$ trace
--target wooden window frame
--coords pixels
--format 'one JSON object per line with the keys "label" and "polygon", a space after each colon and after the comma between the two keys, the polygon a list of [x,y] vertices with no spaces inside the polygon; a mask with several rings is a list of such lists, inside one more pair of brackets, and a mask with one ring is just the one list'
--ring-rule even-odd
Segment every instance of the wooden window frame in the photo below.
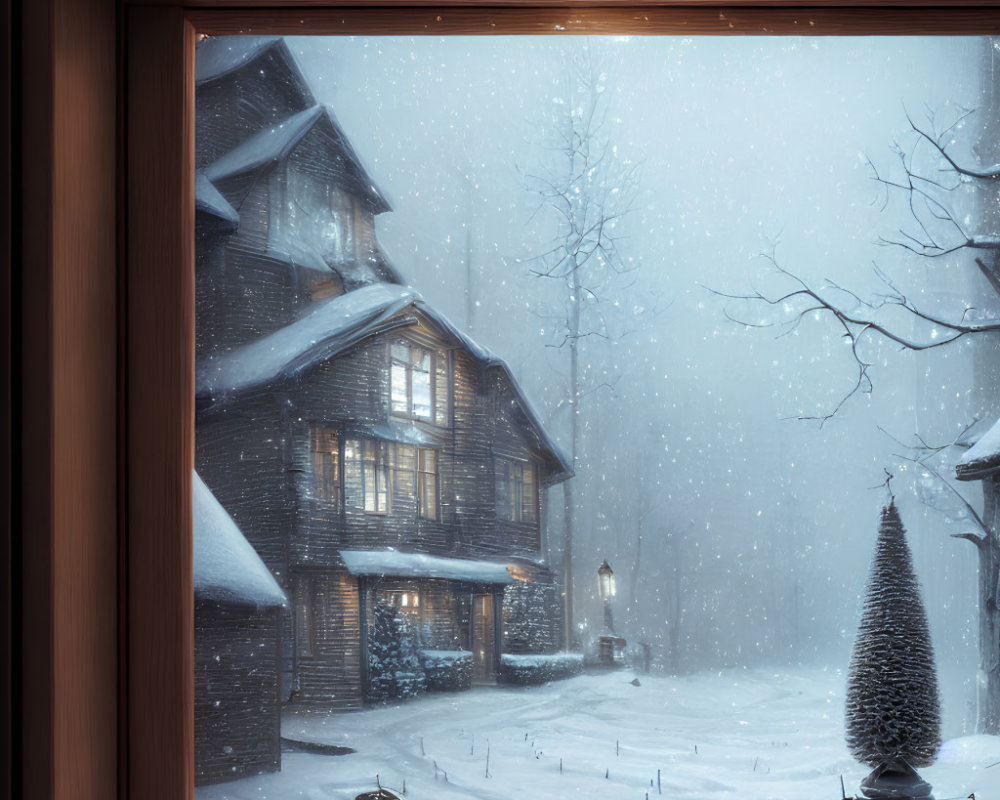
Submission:
{"label": "wooden window frame", "polygon": [[[341,471],[344,490],[343,501],[343,509],[375,516],[386,516],[392,512],[392,495],[394,486],[395,458],[394,445],[387,440],[360,436],[345,436],[344,440]],[[348,478],[355,465],[360,469],[360,506],[351,502],[357,498],[351,497],[348,488]],[[352,443],[356,444],[358,451],[357,457],[351,459],[349,464],[347,453],[348,448]],[[374,482],[374,487],[369,486],[367,474],[369,463],[371,467],[371,478]],[[367,508],[369,493],[373,496],[375,508]],[[384,503],[378,506],[379,495],[384,493]]]}
{"label": "wooden window frame", "polygon": [[[440,520],[440,453],[436,448],[415,447],[415,493],[418,518],[434,521]],[[427,501],[429,494],[433,502],[433,513],[427,513]],[[433,470],[426,469],[427,460],[433,460]]]}
{"label": "wooden window frame", "polygon": [[[539,529],[539,497],[538,466],[534,460],[498,455],[494,455],[494,476],[495,504],[498,520]],[[526,471],[530,471],[534,497],[529,504],[526,500],[524,492]],[[499,488],[502,484],[506,486],[506,498],[505,509],[502,515],[499,501],[500,493]],[[510,469],[516,469],[516,476],[511,475]],[[505,474],[501,481],[501,469]]]}
{"label": "wooden window frame", "polygon": [[[313,424],[310,428],[310,446],[312,466],[311,479],[311,492],[316,501],[337,514],[344,514],[344,458],[343,433],[340,427],[320,424]],[[325,440],[328,445],[331,439],[335,444],[335,450],[321,446]],[[334,477],[331,481],[325,474],[328,469],[333,471]]]}
{"label": "wooden window frame", "polygon": [[[405,337],[398,337],[388,341],[389,381],[389,409],[390,419],[403,419],[434,426],[439,416],[436,382],[439,354],[426,346],[416,343]],[[407,347],[411,353],[415,350],[427,355],[429,366],[427,372],[430,396],[430,414],[425,417],[417,415],[414,411],[414,396],[413,381],[415,372],[420,372],[411,361],[404,361],[393,354],[393,348],[397,346]],[[404,414],[393,409],[392,376],[397,367],[404,371],[406,383],[405,392],[407,409]]]}
{"label": "wooden window frame", "polygon": [[3,503],[10,516],[3,535],[8,572],[1,603],[5,622],[2,706],[6,738],[1,771],[11,795],[39,800],[131,798],[146,800],[190,800],[193,795],[193,608],[191,558],[191,470],[193,463],[193,53],[196,32],[428,34],[561,33],[804,34],[1000,34],[1000,0],[967,0],[961,9],[928,0],[844,0],[836,9],[819,0],[701,0],[700,5],[660,2],[495,0],[493,8],[452,0],[421,7],[419,0],[349,0],[345,3],[292,0],[14,0],[1,13],[3,58],[4,274],[5,326]]}

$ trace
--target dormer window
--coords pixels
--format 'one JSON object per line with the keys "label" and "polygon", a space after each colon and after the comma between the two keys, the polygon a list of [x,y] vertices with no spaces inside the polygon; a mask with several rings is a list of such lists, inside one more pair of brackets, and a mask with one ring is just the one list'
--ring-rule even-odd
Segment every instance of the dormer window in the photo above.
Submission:
{"label": "dormer window", "polygon": [[393,416],[410,418],[430,422],[434,421],[435,396],[433,376],[434,372],[434,355],[431,351],[402,340],[397,340],[390,345],[390,390],[391,412]]}
{"label": "dormer window", "polygon": [[280,228],[278,241],[271,243],[276,250],[292,250],[291,256],[301,255],[298,250],[307,249],[316,253],[329,263],[335,264],[353,258],[354,248],[352,222],[352,200],[350,196],[324,176],[311,174],[290,164],[286,177],[287,185],[286,189],[287,207],[284,214],[277,216],[279,220],[283,217],[286,221]]}

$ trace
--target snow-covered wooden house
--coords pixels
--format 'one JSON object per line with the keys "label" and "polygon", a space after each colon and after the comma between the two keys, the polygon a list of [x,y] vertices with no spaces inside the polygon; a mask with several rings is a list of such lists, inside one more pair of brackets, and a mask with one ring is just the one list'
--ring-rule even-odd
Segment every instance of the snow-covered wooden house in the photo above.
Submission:
{"label": "snow-covered wooden house", "polygon": [[294,598],[294,680],[301,696],[353,708],[361,702],[366,675],[365,632],[374,602],[397,604],[414,624],[422,647],[433,650],[467,650],[473,653],[475,679],[495,679],[501,648],[501,606],[505,587],[518,581],[549,587],[548,603],[537,608],[539,634],[520,648],[554,649],[557,625],[552,574],[544,564],[541,531],[543,488],[569,476],[569,468],[505,363],[460,332],[411,290],[394,284],[373,284],[328,300],[295,323],[241,347],[200,360],[197,379],[199,468]]}
{"label": "snow-covered wooden house", "polygon": [[287,612],[287,600],[277,582],[225,510],[195,472],[192,492],[194,557],[195,627],[195,781],[201,785],[280,769],[280,638],[282,615]]}
{"label": "snow-covered wooden house", "polygon": [[[238,106],[226,101],[225,82],[257,81],[259,72],[285,74],[287,97],[277,104],[288,116],[223,134],[227,147],[198,143],[202,169],[198,176],[196,460],[198,471],[289,595],[292,613],[283,660],[286,689],[297,698],[347,710],[362,706],[370,680],[368,650],[375,605],[392,605],[407,620],[420,648],[438,663],[451,663],[449,654],[468,653],[475,681],[495,681],[502,652],[547,652],[557,648],[560,615],[556,584],[543,548],[544,488],[571,476],[570,464],[549,436],[506,363],[463,333],[403,283],[374,240],[374,216],[389,208],[328,109],[313,107],[303,80],[257,62],[295,66],[281,41],[233,46],[225,39],[202,44],[212,52],[212,70],[198,68],[198,93],[211,86],[211,103],[198,100],[198,115]],[[200,135],[213,136],[217,126],[199,120]],[[245,99],[249,93],[234,85],[229,93]]]}

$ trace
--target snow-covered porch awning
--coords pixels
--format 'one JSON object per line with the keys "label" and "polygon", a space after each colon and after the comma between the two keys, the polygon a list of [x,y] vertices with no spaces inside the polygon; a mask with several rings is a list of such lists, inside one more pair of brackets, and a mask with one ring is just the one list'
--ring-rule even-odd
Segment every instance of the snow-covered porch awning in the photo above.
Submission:
{"label": "snow-covered porch awning", "polygon": [[957,479],[968,481],[982,479],[1000,470],[1000,421],[998,421],[957,461],[955,469]]}
{"label": "snow-covered porch awning", "polygon": [[407,553],[387,549],[370,551],[354,550],[339,551],[341,557],[350,574],[361,576],[379,576],[425,578],[433,578],[483,584],[509,584],[513,582],[506,563],[431,556],[423,554]]}

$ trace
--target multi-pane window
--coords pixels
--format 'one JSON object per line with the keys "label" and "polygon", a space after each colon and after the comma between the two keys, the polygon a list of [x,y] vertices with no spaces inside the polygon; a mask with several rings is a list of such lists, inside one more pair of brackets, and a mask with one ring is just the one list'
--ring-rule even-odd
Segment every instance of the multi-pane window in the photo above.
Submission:
{"label": "multi-pane window", "polygon": [[314,497],[339,511],[341,504],[339,436],[335,429],[313,428],[311,442],[314,482]]}
{"label": "multi-pane window", "polygon": [[397,340],[391,344],[390,385],[391,414],[395,416],[407,417],[430,422],[434,421],[433,355],[430,351],[402,340]]}
{"label": "multi-pane window", "polygon": [[422,448],[417,451],[417,488],[418,516],[429,519],[438,519],[438,454],[436,450]]}
{"label": "multi-pane window", "polygon": [[538,498],[535,467],[530,463],[505,459],[497,459],[495,464],[496,486],[496,505],[498,518],[515,522],[532,523],[537,522],[538,506]]}
{"label": "multi-pane window", "polygon": [[349,507],[358,508],[370,513],[387,513],[389,509],[389,443],[371,439],[346,439],[344,446],[344,478],[346,503]]}

